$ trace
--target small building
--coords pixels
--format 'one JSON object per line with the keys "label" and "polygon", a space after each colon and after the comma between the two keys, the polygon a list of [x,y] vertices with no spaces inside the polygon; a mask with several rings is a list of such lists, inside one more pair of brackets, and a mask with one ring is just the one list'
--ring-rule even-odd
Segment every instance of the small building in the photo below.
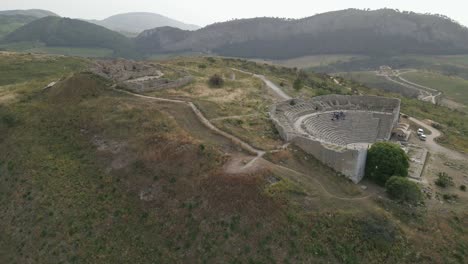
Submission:
{"label": "small building", "polygon": [[393,129],[392,133],[395,137],[397,140],[406,142],[408,141],[411,134],[410,127],[410,125],[406,123],[398,123],[398,125]]}

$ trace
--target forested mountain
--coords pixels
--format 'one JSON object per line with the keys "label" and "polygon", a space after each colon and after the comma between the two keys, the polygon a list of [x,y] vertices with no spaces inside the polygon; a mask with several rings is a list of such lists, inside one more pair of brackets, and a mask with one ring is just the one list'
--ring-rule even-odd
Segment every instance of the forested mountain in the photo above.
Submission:
{"label": "forested mountain", "polygon": [[[283,59],[319,54],[359,54],[377,56],[408,54],[453,54],[468,53],[468,29],[449,18],[440,15],[422,14],[386,9],[371,11],[365,10],[350,9],[321,14],[302,19],[259,18],[235,20],[211,25],[195,31],[183,30],[175,26],[158,27],[144,31],[134,39],[97,25],[79,20],[51,17],[42,18],[23,27],[5,37],[2,42],[39,41],[51,46],[90,47],[110,48],[119,56],[133,57],[164,53],[199,52],[229,56],[252,58]],[[158,15],[145,13],[132,13],[115,16],[105,20],[118,31],[140,30],[146,27],[148,21],[157,22]],[[16,17],[20,20],[28,18]]]}
{"label": "forested mountain", "polygon": [[97,25],[79,20],[56,17],[45,17],[28,24],[20,28],[4,37],[3,42],[9,43],[20,42],[40,42],[49,46],[72,47],[77,47],[106,48],[114,50],[116,56],[121,56],[130,57],[135,55],[135,51],[131,40],[118,33]]}
{"label": "forested mountain", "polygon": [[[152,52],[168,52],[191,51],[212,52],[228,56],[253,57],[279,59],[296,57],[315,54],[347,53],[373,55],[410,53],[431,54],[444,54],[463,53],[468,51],[468,29],[444,16],[406,12],[401,12],[390,9],[384,9],[372,11],[352,9],[331,12],[297,20],[274,18],[263,18],[245,19],[213,24],[197,31],[185,33],[186,37],[182,40],[173,37],[174,31],[159,31],[145,32],[138,37],[139,46],[152,46],[156,48]],[[165,40],[160,43],[142,44],[146,41],[153,42],[158,39]],[[151,34],[158,34],[155,39]]]}
{"label": "forested mountain", "polygon": [[39,18],[50,16],[57,16],[56,14],[49,11],[33,9],[34,10],[16,10],[0,11],[0,38],[9,33]]}
{"label": "forested mountain", "polygon": [[200,28],[199,26],[187,24],[155,13],[136,12],[134,13],[128,13],[115,15],[110,17],[103,20],[93,20],[89,21],[89,22],[106,27],[106,28],[123,33],[136,34],[136,35],[146,30],[155,28],[168,26],[177,28],[185,30],[195,30]]}
{"label": "forested mountain", "polygon": [[171,27],[160,27],[151,30],[147,30],[140,34],[135,40],[136,46],[139,52],[144,54],[161,53],[165,51],[169,45],[183,41],[189,37],[192,33],[191,31],[183,30],[177,28]]}

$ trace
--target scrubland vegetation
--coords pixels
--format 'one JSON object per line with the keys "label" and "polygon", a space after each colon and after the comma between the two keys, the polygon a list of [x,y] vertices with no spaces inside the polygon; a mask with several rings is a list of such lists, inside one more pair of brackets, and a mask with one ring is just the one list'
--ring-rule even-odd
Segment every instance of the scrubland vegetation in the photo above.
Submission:
{"label": "scrubland vegetation", "polygon": [[[360,189],[296,148],[290,148],[268,155],[267,159],[298,171],[302,174],[279,168],[268,168],[245,174],[227,175],[222,169],[228,157],[227,152],[242,153],[228,141],[212,133],[201,125],[187,106],[153,101],[135,97],[114,90],[110,81],[82,71],[90,61],[75,58],[1,54],[0,67],[9,73],[0,77],[0,98],[9,98],[0,101],[0,213],[0,263],[168,263],[172,262],[207,263],[464,263],[467,259],[467,213],[454,210],[440,216],[429,210],[420,214],[386,198],[364,197]],[[195,102],[209,119],[241,115],[260,114],[212,122],[262,148],[274,147],[278,139],[265,116],[271,97],[258,79],[238,71],[232,79],[233,68],[264,74],[275,80],[284,80],[286,90],[298,94],[308,94],[340,92],[347,93],[352,90],[337,85],[324,75],[307,75],[303,90],[293,92],[292,83],[298,74],[294,70],[218,58],[186,58],[160,62],[167,67],[184,69],[197,78],[195,82],[181,88],[151,93],[162,97],[189,99]],[[224,75],[225,84],[219,88],[210,88],[206,81],[214,74]],[[45,84],[61,79],[56,86],[43,90]]]}

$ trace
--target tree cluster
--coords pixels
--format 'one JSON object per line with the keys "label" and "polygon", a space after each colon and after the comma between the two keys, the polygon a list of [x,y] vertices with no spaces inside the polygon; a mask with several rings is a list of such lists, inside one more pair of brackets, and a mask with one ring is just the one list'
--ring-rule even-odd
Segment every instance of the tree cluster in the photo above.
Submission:
{"label": "tree cluster", "polygon": [[366,171],[365,173],[367,177],[383,187],[389,178],[393,176],[399,176],[406,177],[408,174],[409,163],[409,159],[405,152],[397,145],[392,143],[386,142],[379,142],[372,145],[368,152],[366,167]]}

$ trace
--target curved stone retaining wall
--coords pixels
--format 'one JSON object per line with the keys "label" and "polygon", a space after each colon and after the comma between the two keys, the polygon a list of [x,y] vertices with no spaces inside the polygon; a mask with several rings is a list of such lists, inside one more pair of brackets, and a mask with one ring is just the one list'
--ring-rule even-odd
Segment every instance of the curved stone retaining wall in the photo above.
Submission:
{"label": "curved stone retaining wall", "polygon": [[[295,99],[284,101],[270,107],[270,117],[280,135],[285,141],[294,143],[299,147],[336,171],[344,175],[357,184],[364,175],[368,146],[377,141],[390,140],[392,129],[398,125],[400,109],[400,99],[371,96],[359,96],[327,95],[313,98],[309,100]],[[348,115],[357,114],[354,116],[350,116],[347,122],[335,121],[330,129],[322,128],[328,124],[323,119],[309,120],[313,116],[325,115],[329,119],[334,111],[343,111]],[[325,136],[321,138],[320,133],[314,135],[311,131],[315,130],[321,132],[328,131],[334,135],[329,137]],[[347,136],[342,139],[335,139],[340,133]],[[365,131],[365,135],[354,135],[351,133],[361,133]],[[353,117],[359,121],[350,123]],[[356,125],[365,126],[369,127],[352,127]],[[370,120],[362,120],[366,117]],[[320,122],[320,124],[313,123]]]}

